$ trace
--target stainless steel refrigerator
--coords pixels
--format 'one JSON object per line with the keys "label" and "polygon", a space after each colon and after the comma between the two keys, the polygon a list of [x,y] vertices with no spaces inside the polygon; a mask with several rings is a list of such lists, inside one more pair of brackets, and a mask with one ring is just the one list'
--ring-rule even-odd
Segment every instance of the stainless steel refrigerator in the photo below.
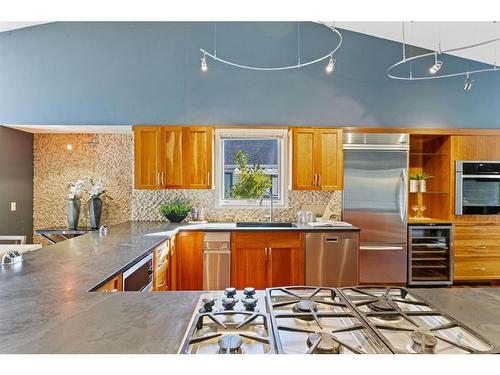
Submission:
{"label": "stainless steel refrigerator", "polygon": [[409,138],[407,134],[344,133],[344,175],[343,220],[360,228],[359,283],[406,284],[407,274],[407,185]]}

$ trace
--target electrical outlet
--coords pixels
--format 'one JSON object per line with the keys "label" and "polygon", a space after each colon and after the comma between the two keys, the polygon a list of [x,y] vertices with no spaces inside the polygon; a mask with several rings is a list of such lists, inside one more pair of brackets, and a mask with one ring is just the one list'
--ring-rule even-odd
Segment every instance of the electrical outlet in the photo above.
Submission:
{"label": "electrical outlet", "polygon": [[16,211],[16,206],[17,206],[16,202],[11,202],[10,205],[10,211]]}

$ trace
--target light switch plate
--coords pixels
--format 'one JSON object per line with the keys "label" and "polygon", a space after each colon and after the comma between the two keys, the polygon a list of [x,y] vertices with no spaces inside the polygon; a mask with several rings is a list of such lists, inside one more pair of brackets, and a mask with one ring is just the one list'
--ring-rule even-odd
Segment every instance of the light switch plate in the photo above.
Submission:
{"label": "light switch plate", "polygon": [[17,206],[16,202],[11,202],[10,205],[10,210],[12,211],[16,211],[16,206]]}

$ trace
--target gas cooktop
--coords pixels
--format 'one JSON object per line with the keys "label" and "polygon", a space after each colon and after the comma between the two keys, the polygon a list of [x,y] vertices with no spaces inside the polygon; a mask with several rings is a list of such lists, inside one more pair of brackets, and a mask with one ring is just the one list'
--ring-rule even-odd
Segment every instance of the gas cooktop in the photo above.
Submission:
{"label": "gas cooktop", "polygon": [[489,341],[474,331],[443,312],[405,288],[372,286],[349,287],[340,289],[308,286],[273,287],[261,292],[249,287],[241,291],[229,287],[224,291],[203,294],[200,298],[179,351],[184,354],[273,354],[377,354],[420,353],[425,354],[472,353],[496,353],[498,349]]}

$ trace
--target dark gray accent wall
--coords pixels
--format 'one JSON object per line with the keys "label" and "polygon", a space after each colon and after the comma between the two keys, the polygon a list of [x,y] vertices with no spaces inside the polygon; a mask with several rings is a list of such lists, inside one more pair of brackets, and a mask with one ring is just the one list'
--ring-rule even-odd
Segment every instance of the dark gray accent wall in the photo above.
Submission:
{"label": "dark gray accent wall", "polygon": [[[208,60],[209,69],[206,75],[200,71],[200,47],[212,50],[214,43],[213,23],[177,22],[106,22],[76,23],[60,22],[0,33],[0,123],[11,124],[284,124],[355,126],[488,128],[500,127],[500,73],[489,73],[476,76],[473,91],[463,92],[463,78],[417,82],[402,82],[389,79],[385,73],[387,67],[401,58],[401,47],[398,43],[343,30],[344,42],[337,55],[337,71],[329,76],[324,74],[324,64],[317,64],[298,70],[275,72],[260,72],[237,69]],[[293,63],[297,58],[296,23],[217,23],[217,51],[219,56],[248,64],[269,66]],[[336,44],[336,36],[320,24],[304,23],[301,32],[301,55],[303,61],[325,53]],[[481,64],[444,55],[443,73],[476,67]],[[433,63],[430,59],[414,66],[415,71],[423,71]]]}
{"label": "dark gray accent wall", "polygon": [[[33,136],[32,134],[8,128],[0,125],[0,235],[26,235],[31,243],[33,229]],[[11,202],[16,202],[17,207],[15,212],[10,210]]]}

